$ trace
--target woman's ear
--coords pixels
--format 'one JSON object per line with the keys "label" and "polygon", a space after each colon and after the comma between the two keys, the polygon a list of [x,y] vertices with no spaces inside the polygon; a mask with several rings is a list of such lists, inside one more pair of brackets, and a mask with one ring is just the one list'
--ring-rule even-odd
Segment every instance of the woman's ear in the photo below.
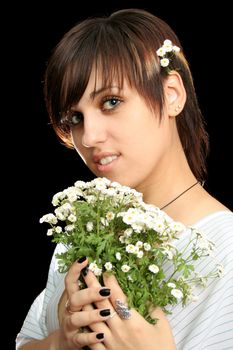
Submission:
{"label": "woman's ear", "polygon": [[175,71],[171,71],[166,79],[164,83],[165,105],[169,116],[173,117],[178,115],[182,110],[185,104],[186,100],[186,90],[185,90],[181,76]]}

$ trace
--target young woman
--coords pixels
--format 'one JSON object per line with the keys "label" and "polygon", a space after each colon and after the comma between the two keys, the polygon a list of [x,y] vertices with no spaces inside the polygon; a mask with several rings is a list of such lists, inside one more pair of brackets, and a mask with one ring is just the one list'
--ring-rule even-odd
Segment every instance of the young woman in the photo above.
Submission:
{"label": "young woman", "polygon": [[[31,307],[16,341],[18,349],[48,349],[69,350],[87,348],[95,350],[194,349],[229,349],[233,347],[233,213],[205,191],[202,184],[206,172],[205,159],[208,149],[208,138],[196,97],[191,74],[179,41],[172,29],[162,20],[143,10],[130,9],[116,12],[109,17],[87,19],[74,27],[65,35],[55,49],[48,64],[45,77],[45,94],[48,112],[57,135],[70,147],[74,147],[89,169],[95,174],[134,188],[143,194],[144,201],[162,209],[175,220],[202,230],[208,238],[216,243],[216,257],[224,266],[224,277],[210,282],[199,294],[199,300],[183,307],[179,304],[173,307],[171,315],[166,315],[158,308],[151,312],[160,320],[156,325],[151,325],[134,310],[128,310],[126,306],[127,300],[114,277],[106,277],[104,286],[99,285],[93,273],[88,270],[88,259],[84,257],[74,264],[66,275],[59,273],[55,254],[63,248],[58,245],[52,259],[46,288],[36,299]],[[79,290],[77,281],[82,272],[88,288]],[[116,307],[117,298],[124,303]],[[181,244],[185,236],[177,244]]]}

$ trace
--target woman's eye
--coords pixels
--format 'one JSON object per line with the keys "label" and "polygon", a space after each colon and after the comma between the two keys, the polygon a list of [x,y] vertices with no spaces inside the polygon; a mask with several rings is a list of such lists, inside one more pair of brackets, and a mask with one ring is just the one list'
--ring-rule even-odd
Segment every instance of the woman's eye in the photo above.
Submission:
{"label": "woman's eye", "polygon": [[118,98],[114,97],[110,98],[106,98],[104,102],[103,103],[103,110],[110,110],[114,108],[120,104],[121,102],[122,101]]}
{"label": "woman's eye", "polygon": [[83,118],[82,114],[79,112],[73,112],[69,114],[68,114],[61,119],[61,124],[66,125],[70,127],[78,125],[81,121],[82,123]]}
{"label": "woman's eye", "polygon": [[70,123],[71,125],[75,125],[79,124],[82,120],[82,114],[78,112],[74,112],[70,117]]}

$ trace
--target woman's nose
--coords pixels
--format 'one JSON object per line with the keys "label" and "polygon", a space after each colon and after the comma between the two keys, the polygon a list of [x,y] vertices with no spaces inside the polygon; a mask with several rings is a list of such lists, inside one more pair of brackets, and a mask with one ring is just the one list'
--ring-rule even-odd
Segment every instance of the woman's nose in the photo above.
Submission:
{"label": "woman's nose", "polygon": [[104,121],[102,117],[97,115],[92,114],[84,117],[84,126],[82,138],[82,145],[87,148],[94,147],[100,143],[104,143],[106,141],[107,135],[106,126]]}

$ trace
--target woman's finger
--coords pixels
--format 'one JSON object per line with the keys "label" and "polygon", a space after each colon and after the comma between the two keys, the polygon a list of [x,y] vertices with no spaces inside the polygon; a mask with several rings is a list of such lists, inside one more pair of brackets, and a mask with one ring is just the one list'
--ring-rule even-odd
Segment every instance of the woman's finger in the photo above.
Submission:
{"label": "woman's finger", "polygon": [[96,307],[99,308],[108,308],[112,309],[112,306],[109,300],[107,299],[110,297],[111,293],[111,290],[112,289],[101,286],[97,278],[94,274],[90,269],[86,269],[84,274],[83,276],[85,280],[85,282],[88,288],[95,288],[97,287],[102,288],[102,294],[104,294],[105,298],[101,300],[96,300],[95,303]]}
{"label": "woman's finger", "polygon": [[100,343],[104,341],[104,333],[99,333],[93,332],[87,333],[89,332],[83,333],[79,333],[78,331],[73,337],[73,343],[80,347],[80,346],[93,345],[97,343]]}
{"label": "woman's finger", "polygon": [[122,290],[115,276],[107,273],[103,274],[104,284],[107,288],[111,289],[111,294],[110,299],[113,305],[116,306],[116,300],[120,300],[124,303],[126,304],[127,302],[127,298],[123,291]]}
{"label": "woman's finger", "polygon": [[108,288],[96,286],[95,287],[89,288],[85,288],[77,291],[70,295],[70,297],[67,302],[66,305],[67,312],[72,314],[73,313],[82,310],[84,305],[86,305],[94,303],[101,302],[108,298],[110,294],[110,292],[109,288]]}
{"label": "woman's finger", "polygon": [[92,310],[76,312],[71,315],[70,314],[69,320],[70,326],[77,329],[88,326],[91,324],[105,321],[109,318],[111,317],[111,310],[109,309],[94,309]]}
{"label": "woman's finger", "polygon": [[84,257],[73,263],[66,275],[65,280],[65,286],[68,296],[69,299],[71,295],[78,290],[79,290],[79,285],[78,281],[80,277],[81,273],[82,270],[87,266],[88,262],[87,258]]}
{"label": "woman's finger", "polygon": [[[112,306],[111,309],[106,309],[110,311],[110,314],[105,320],[103,319],[97,322],[90,324],[89,323],[89,328],[93,331],[98,333],[99,332],[104,332],[104,334],[108,335],[109,333],[109,329],[106,323],[107,322],[112,319],[116,315],[115,311]],[[94,310],[94,309],[93,305],[89,304],[90,305],[85,305],[83,308],[84,311],[89,311]],[[101,310],[107,310],[105,309],[98,309],[100,313]]]}
{"label": "woman's finger", "polygon": [[[111,275],[107,273],[105,273],[103,277],[105,286],[112,290],[110,297],[111,304],[112,304],[115,311],[120,318],[120,319],[125,320],[130,320],[135,312],[135,310],[130,309],[127,304],[127,297],[122,290],[116,279],[114,275]],[[115,323],[117,319],[119,319],[117,316],[114,321]]]}

